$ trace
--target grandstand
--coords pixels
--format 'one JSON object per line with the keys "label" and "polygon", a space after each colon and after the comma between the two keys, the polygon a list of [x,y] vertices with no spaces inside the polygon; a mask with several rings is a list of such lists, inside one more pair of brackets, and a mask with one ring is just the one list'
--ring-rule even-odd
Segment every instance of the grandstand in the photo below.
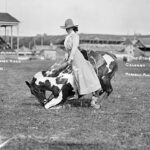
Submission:
{"label": "grandstand", "polygon": [[[15,18],[8,13],[0,13],[0,30],[1,28],[3,29],[4,27],[4,33],[5,31],[3,38],[1,34],[0,36],[0,48],[1,52],[2,50],[4,51],[9,49],[9,50],[13,49],[13,28],[14,26],[17,27],[17,35],[19,35],[19,24],[20,22]],[[6,35],[6,30],[9,29],[11,34],[12,35]],[[19,36],[17,36],[17,48],[19,48]],[[8,41],[6,40],[6,36],[9,36],[10,37],[10,41]]]}
{"label": "grandstand", "polygon": [[[17,35],[19,35],[19,21],[8,13],[0,13],[0,29],[2,29],[1,31],[5,31],[4,32],[3,36],[2,33],[2,32],[0,34],[0,60],[14,60],[18,59],[17,56],[17,54],[14,49],[13,40],[13,27],[17,27]],[[17,48],[19,48],[19,36],[17,36]],[[10,35],[6,35],[6,31],[8,30],[10,31]]]}

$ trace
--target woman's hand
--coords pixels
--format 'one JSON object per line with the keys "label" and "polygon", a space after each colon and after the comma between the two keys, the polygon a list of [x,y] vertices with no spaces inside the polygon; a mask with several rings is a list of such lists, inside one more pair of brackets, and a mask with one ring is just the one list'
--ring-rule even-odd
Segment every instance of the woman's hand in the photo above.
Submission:
{"label": "woman's hand", "polygon": [[70,59],[66,62],[70,65],[72,64],[72,60]]}
{"label": "woman's hand", "polygon": [[68,53],[65,53],[65,60],[67,61],[69,56]]}

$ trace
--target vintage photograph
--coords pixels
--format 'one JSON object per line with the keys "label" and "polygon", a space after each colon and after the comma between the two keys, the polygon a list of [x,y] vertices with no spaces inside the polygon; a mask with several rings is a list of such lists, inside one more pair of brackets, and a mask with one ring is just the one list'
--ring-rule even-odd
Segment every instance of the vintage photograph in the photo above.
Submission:
{"label": "vintage photograph", "polygon": [[150,0],[0,0],[0,150],[150,150],[150,46]]}

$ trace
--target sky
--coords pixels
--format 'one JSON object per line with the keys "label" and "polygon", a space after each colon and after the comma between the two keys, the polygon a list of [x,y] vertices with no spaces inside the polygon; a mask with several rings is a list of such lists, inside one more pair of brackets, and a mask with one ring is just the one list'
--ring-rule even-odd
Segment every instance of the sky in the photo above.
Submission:
{"label": "sky", "polygon": [[38,34],[43,34],[45,33],[49,35],[57,35],[66,34],[65,30],[61,29],[60,26],[64,25],[65,20],[69,18],[73,19],[74,23],[75,24],[79,25],[79,33],[115,34],[128,34],[128,35],[136,33],[137,34],[150,34],[150,0],[0,0],[0,12],[7,12],[9,13],[20,21],[20,35],[25,36],[34,36]]}

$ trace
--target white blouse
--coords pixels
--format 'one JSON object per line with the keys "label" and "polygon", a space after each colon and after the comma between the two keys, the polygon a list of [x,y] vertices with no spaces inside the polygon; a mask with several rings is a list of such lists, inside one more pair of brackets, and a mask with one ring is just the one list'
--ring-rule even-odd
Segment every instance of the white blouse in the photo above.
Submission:
{"label": "white blouse", "polygon": [[79,35],[73,31],[71,33],[67,35],[65,39],[64,44],[65,47],[67,52],[68,52],[69,56],[69,60],[73,60],[76,50],[78,50],[79,42]]}

